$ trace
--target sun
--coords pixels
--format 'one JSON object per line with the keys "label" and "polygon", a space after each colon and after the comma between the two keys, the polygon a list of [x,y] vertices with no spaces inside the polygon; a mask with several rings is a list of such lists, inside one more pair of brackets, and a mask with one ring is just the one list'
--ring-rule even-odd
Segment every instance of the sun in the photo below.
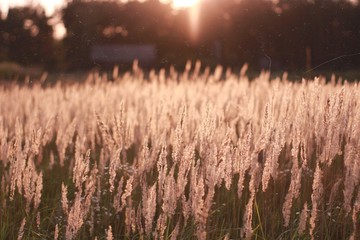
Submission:
{"label": "sun", "polygon": [[176,8],[186,8],[191,7],[197,4],[201,0],[173,0],[172,3],[175,9]]}

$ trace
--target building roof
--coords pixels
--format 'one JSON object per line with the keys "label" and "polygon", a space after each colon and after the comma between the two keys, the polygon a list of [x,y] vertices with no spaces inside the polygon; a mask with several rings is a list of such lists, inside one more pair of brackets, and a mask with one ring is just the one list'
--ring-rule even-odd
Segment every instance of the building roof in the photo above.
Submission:
{"label": "building roof", "polygon": [[91,48],[91,60],[96,61],[108,63],[132,63],[136,59],[143,63],[152,62],[156,60],[156,56],[157,54],[155,45],[149,44],[138,45],[132,44],[125,44],[123,45],[96,45]]}

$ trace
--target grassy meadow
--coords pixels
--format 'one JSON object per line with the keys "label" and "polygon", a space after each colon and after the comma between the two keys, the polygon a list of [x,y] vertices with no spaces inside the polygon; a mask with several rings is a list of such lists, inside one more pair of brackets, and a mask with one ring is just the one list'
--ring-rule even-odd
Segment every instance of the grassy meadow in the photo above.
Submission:
{"label": "grassy meadow", "polygon": [[89,73],[87,79],[81,83],[60,78],[56,83],[48,83],[45,77],[29,80],[24,84],[9,83],[0,85],[0,239],[229,239],[360,239],[360,88],[358,83],[320,77],[301,81],[291,81],[286,74],[273,80],[267,71],[250,80],[246,73],[246,66],[239,72],[224,71],[219,65],[214,71],[200,71],[200,63],[192,67],[188,64],[183,73],[174,70],[144,73],[136,66],[129,72],[121,73],[116,66],[111,74]]}

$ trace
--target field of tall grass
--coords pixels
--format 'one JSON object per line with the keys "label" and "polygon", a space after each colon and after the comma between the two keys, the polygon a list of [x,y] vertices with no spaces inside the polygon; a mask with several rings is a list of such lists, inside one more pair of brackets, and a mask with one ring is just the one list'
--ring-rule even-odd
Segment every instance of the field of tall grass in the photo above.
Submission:
{"label": "field of tall grass", "polygon": [[131,72],[119,73],[117,68],[109,75],[92,72],[83,83],[61,79],[55,84],[48,84],[44,78],[40,81],[32,80],[27,84],[7,84],[0,87],[0,239],[353,239],[360,239],[360,89],[359,84],[338,80],[334,77],[331,81],[321,78],[292,82],[285,73],[282,78],[270,79],[270,73],[264,72],[254,79],[248,79],[245,66],[240,73],[224,72],[219,65],[214,72],[200,70],[200,63],[193,68],[188,64],[183,72],[169,71],[151,72],[145,75],[136,65]]}

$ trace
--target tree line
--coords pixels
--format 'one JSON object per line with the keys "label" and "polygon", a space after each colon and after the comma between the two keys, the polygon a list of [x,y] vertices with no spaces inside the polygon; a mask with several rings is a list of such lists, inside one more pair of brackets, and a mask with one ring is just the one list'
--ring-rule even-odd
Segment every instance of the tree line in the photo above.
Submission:
{"label": "tree line", "polygon": [[36,64],[55,69],[68,69],[91,68],[95,63],[90,58],[91,47],[100,44],[155,44],[157,51],[156,67],[165,67],[171,64],[181,66],[189,59],[199,59],[206,65],[214,66],[219,63],[231,67],[237,67],[247,62],[254,68],[270,68],[274,70],[309,70],[332,59],[336,59],[320,67],[324,69],[346,70],[356,68],[360,61],[360,24],[360,6],[344,0],[331,1],[315,0],[270,1],[262,0],[208,0],[201,3],[198,19],[198,37],[194,40],[191,35],[189,17],[192,9],[173,9],[170,4],[164,4],[156,0],[149,0],[144,2],[132,1],[125,3],[114,1],[90,1],[74,0],[69,2],[59,13],[67,32],[63,40],[55,40],[53,36],[54,31],[51,21],[52,17],[48,17],[42,9],[29,6],[9,9],[7,17],[0,20],[0,60],[17,62],[23,65],[32,65]]}

